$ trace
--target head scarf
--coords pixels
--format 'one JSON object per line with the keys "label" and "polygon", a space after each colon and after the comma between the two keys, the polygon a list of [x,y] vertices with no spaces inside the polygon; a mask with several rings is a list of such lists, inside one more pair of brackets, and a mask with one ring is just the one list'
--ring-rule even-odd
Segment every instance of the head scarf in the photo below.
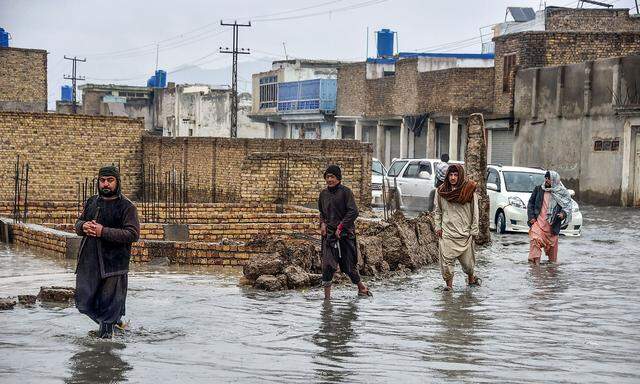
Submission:
{"label": "head scarf", "polygon": [[544,181],[541,187],[546,192],[550,192],[551,194],[550,205],[547,211],[547,220],[551,225],[554,221],[553,212],[558,204],[565,213],[565,218],[564,223],[570,222],[572,213],[573,203],[569,192],[562,182],[559,175],[556,171],[551,170],[546,172],[551,180],[551,187],[546,187]]}
{"label": "head scarf", "polygon": [[[114,166],[106,166],[99,169],[98,177],[104,177],[111,176],[115,177],[117,182],[116,189],[113,196],[119,196],[121,193],[121,182],[119,170]],[[104,193],[98,188],[99,195],[104,197]]]}
{"label": "head scarf", "polygon": [[[461,164],[453,164],[449,165],[442,185],[438,189],[438,194],[450,202],[462,204],[465,204],[472,201],[476,189],[477,183],[471,180],[465,179],[464,169]],[[457,172],[459,176],[458,183],[454,186],[451,185],[448,175],[452,172]]]}

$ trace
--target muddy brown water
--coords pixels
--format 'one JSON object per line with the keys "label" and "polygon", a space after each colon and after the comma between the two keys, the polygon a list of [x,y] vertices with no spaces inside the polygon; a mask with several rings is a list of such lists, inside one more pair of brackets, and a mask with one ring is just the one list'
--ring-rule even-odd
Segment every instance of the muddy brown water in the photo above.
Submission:
{"label": "muddy brown water", "polygon": [[[321,301],[321,289],[268,293],[237,287],[238,271],[138,265],[131,275],[126,317],[131,320],[130,331],[109,341],[97,341],[86,334],[95,326],[72,307],[39,306],[0,312],[0,383],[39,383],[292,382],[336,383],[417,382],[515,382],[640,383],[640,290],[636,272],[640,271],[640,210],[586,207],[584,231],[582,238],[560,238],[559,265],[529,266],[526,261],[528,246],[526,234],[494,235],[494,244],[478,256],[478,274],[485,279],[482,288],[464,288],[459,266],[454,293],[442,292],[438,267],[432,266],[406,278],[371,282],[375,297],[358,299],[349,287],[337,287],[333,303]],[[53,260],[28,250],[0,245],[0,297],[36,292],[41,285],[73,285],[73,265]]]}

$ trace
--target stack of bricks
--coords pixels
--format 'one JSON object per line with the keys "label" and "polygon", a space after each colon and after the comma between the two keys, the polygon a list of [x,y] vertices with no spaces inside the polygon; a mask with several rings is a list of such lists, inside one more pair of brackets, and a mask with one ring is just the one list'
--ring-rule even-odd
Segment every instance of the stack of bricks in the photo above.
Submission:
{"label": "stack of bricks", "polygon": [[142,120],[134,120],[130,118],[17,112],[0,112],[0,173],[3,177],[0,187],[0,201],[12,201],[14,196],[14,183],[10,181],[14,173],[16,158],[19,154],[21,162],[29,162],[29,201],[77,201],[79,183],[84,183],[85,177],[90,180],[96,177],[99,168],[105,165],[119,164],[122,177],[122,191],[129,196],[135,197],[139,193],[142,152],[141,142],[144,129]]}
{"label": "stack of bricks", "polygon": [[[270,153],[284,153],[289,152],[307,156],[321,156],[330,161],[350,162],[344,166],[359,168],[358,172],[353,172],[350,187],[357,192],[356,201],[367,206],[370,202],[371,160],[371,144],[352,140],[239,139],[200,137],[178,138],[152,137],[144,137],[143,143],[144,161],[145,165],[153,165],[159,177],[175,170],[178,174],[186,170],[186,184],[189,189],[202,190],[211,192],[188,196],[190,202],[224,202],[261,201],[273,204],[274,200],[262,199],[257,196],[248,196],[242,192],[243,186],[248,181],[243,178],[245,159],[255,153],[263,152]],[[327,163],[317,163],[317,168],[314,172],[304,173],[304,177],[321,177]],[[318,196],[314,196],[311,200],[301,201],[300,204],[313,204]],[[256,193],[273,194],[273,191],[256,191]],[[292,177],[303,177],[301,175],[288,174]]]}
{"label": "stack of bricks", "polygon": [[545,30],[552,32],[636,32],[640,31],[640,18],[636,17],[631,17],[628,9],[581,8],[546,7],[545,12]]}
{"label": "stack of bricks", "polygon": [[10,47],[0,47],[0,111],[47,112],[47,50],[33,49],[26,49]]}

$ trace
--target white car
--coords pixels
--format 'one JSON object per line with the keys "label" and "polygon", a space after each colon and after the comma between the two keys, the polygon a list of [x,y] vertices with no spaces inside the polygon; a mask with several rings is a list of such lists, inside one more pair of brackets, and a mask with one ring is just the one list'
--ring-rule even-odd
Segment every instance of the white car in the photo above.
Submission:
{"label": "white car", "polygon": [[371,202],[372,206],[379,206],[383,205],[382,193],[382,189],[383,179],[387,172],[385,168],[381,162],[377,158],[372,158],[372,175],[371,184],[372,200]]}
{"label": "white car", "polygon": [[[442,160],[438,159],[394,159],[387,173],[386,178],[389,186],[397,188],[399,195],[399,204],[401,209],[410,210],[430,211],[433,209],[434,185],[434,179],[435,167]],[[451,161],[449,163],[457,163],[462,164],[461,162]]]}
{"label": "white car", "polygon": [[[487,169],[487,191],[490,202],[490,228],[495,229],[498,233],[513,232],[529,232],[527,210],[527,205],[534,188],[538,185],[543,184],[546,171],[538,168],[490,165]],[[572,199],[572,221],[561,230],[560,234],[571,236],[581,236],[582,215],[576,202]],[[572,196],[576,193],[572,190],[569,190]]]}

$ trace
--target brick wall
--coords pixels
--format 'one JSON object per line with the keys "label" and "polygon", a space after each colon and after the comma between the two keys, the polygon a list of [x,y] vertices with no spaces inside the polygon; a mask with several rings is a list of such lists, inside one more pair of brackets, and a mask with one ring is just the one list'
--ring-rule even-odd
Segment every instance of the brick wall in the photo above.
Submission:
{"label": "brick wall", "polygon": [[359,116],[363,114],[370,118],[382,118],[418,114],[427,112],[436,113],[451,113],[484,112],[492,110],[493,98],[493,68],[454,68],[425,72],[418,72],[417,67],[418,59],[403,59],[396,63],[395,75],[376,79],[366,79],[366,63],[360,63],[343,66],[338,70],[338,115],[349,116]]}
{"label": "brick wall", "polygon": [[28,194],[30,201],[66,201],[75,202],[77,198],[77,182],[84,182],[85,176],[92,180],[100,167],[111,163],[120,164],[123,181],[123,192],[129,196],[135,197],[138,193],[142,154],[142,137],[144,129],[142,121],[116,117],[99,117],[75,115],[17,112],[0,112],[0,201],[13,201],[14,193],[14,184],[13,179],[16,156],[20,155],[21,161],[28,161],[30,165]]}
{"label": "brick wall", "polygon": [[343,65],[338,68],[337,83],[337,110],[336,114],[339,116],[359,116],[365,111],[366,99],[366,65],[363,63],[355,63],[353,64],[347,64]]}
{"label": "brick wall", "polygon": [[0,110],[15,111],[43,112],[47,111],[47,54],[45,50],[0,47]]}
{"label": "brick wall", "polygon": [[[331,164],[338,164],[342,171],[342,182],[351,189],[359,205],[367,205],[370,201],[370,184],[371,172],[370,167],[363,170],[363,163],[361,158],[345,156],[335,156],[329,157],[314,155],[304,155],[287,152],[285,153],[255,153],[247,157],[244,163],[242,175],[243,182],[241,194],[244,201],[270,202],[279,201],[297,205],[317,206],[317,201],[320,191],[325,188],[323,173],[327,166]],[[367,176],[370,183],[361,183]]]}
{"label": "brick wall", "polygon": [[625,32],[640,31],[640,17],[631,18],[628,9],[591,9],[587,8],[579,9],[570,8],[548,7],[545,13],[545,30],[551,32]]}
{"label": "brick wall", "polygon": [[[367,204],[370,199],[371,161],[371,144],[349,140],[302,140],[280,139],[238,139],[199,137],[181,138],[145,137],[143,141],[145,166],[152,164],[160,175],[173,170],[180,172],[186,169],[186,184],[188,188],[201,190],[202,194],[189,194],[190,201],[209,202],[223,202],[258,201],[265,203],[274,203],[267,198],[258,198],[247,193],[242,193],[243,184],[249,180],[242,175],[246,157],[254,153],[262,152],[275,153],[293,153],[305,156],[322,156],[330,160],[336,159],[353,158],[353,168],[360,167],[360,173],[353,172],[353,178],[349,180],[352,186],[358,186],[359,195],[355,197],[362,204]],[[255,194],[274,195],[274,190],[254,190]],[[295,200],[301,204],[311,204],[317,199],[317,195],[313,200]],[[299,178],[301,174],[289,173],[292,178]],[[325,168],[318,168],[320,179]],[[296,183],[289,183],[294,193]],[[250,190],[249,185],[244,190]],[[309,172],[303,175],[310,176]]]}
{"label": "brick wall", "polygon": [[521,32],[502,36],[495,39],[495,69],[494,114],[510,114],[513,109],[513,92],[503,92],[503,56],[509,54],[516,54],[516,69],[510,73],[509,80],[513,86],[516,71],[520,69],[577,63],[585,61],[603,58],[626,56],[640,53],[640,32],[603,33],[543,32]]}

